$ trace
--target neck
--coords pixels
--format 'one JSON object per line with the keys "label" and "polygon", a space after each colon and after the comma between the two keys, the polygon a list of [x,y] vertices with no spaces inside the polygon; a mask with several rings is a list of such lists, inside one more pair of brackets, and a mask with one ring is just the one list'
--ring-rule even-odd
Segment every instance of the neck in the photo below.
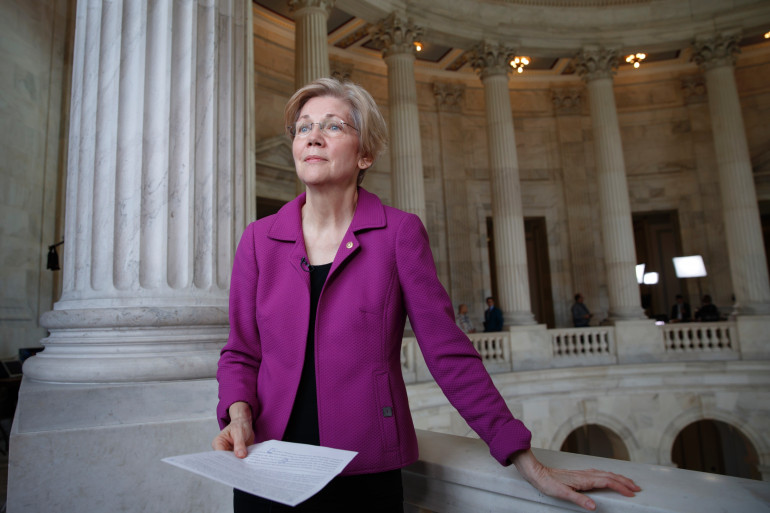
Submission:
{"label": "neck", "polygon": [[358,191],[357,187],[341,189],[321,189],[307,187],[306,203],[302,208],[302,218],[303,226],[316,229],[347,228],[352,220],[356,207],[358,196]]}

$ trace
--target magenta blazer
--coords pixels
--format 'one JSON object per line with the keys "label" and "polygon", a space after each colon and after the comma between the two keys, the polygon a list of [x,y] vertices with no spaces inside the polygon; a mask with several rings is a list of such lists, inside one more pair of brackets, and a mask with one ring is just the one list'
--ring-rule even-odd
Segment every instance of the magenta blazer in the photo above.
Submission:
{"label": "magenta blazer", "polygon": [[[360,188],[355,215],[335,257],[319,300],[315,330],[315,356],[320,440],[322,445],[359,452],[342,474],[372,473],[400,468],[418,460],[418,448],[401,369],[400,351],[407,314],[431,373],[451,403],[486,443],[495,459],[507,466],[510,454],[530,447],[531,433],[510,412],[466,335],[455,324],[452,303],[437,277],[426,231],[418,217],[383,205],[378,197]],[[230,335],[222,351],[217,374],[220,401],[217,410],[221,428],[229,423],[228,407],[236,401],[246,401],[252,409],[256,442],[283,438],[300,380],[309,323],[310,275],[303,267],[303,258],[307,258],[301,227],[301,208],[306,198],[303,193],[275,214],[250,224],[243,234],[235,256],[230,291]]]}

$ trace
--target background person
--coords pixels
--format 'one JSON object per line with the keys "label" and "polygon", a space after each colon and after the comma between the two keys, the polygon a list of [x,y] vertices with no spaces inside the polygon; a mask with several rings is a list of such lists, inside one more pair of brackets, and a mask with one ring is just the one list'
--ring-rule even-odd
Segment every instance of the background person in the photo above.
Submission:
{"label": "background person", "polygon": [[593,316],[585,304],[582,294],[578,293],[574,295],[575,302],[571,308],[574,327],[588,327],[590,323],[590,320]]}
{"label": "background person", "polygon": [[705,294],[702,298],[700,307],[695,311],[695,320],[702,322],[715,322],[720,320],[720,314],[718,309],[712,302],[711,295]]}
{"label": "background person", "polygon": [[670,323],[687,322],[691,321],[691,309],[689,303],[685,302],[683,297],[680,293],[675,296],[675,304],[671,307]]}
{"label": "background person", "polygon": [[468,309],[466,304],[460,304],[458,307],[458,313],[456,319],[456,323],[464,333],[475,333],[476,331],[474,326],[468,315]]}
{"label": "background person", "polygon": [[486,297],[487,308],[485,311],[484,332],[499,332],[503,330],[503,315],[501,310],[495,306],[495,300],[491,297]]}
{"label": "background person", "polygon": [[323,490],[294,509],[235,490],[234,511],[267,511],[402,512],[403,498],[400,469],[418,460],[417,442],[401,370],[400,349],[407,314],[429,369],[450,401],[489,446],[492,456],[503,465],[514,464],[522,476],[542,492],[593,509],[596,504],[576,490],[610,488],[630,497],[640,489],[628,478],[607,472],[552,469],[541,464],[530,450],[531,432],[511,414],[466,335],[455,325],[452,305],[438,278],[425,229],[417,216],[389,207],[358,185],[386,142],[386,125],[371,96],[359,86],[321,78],[297,91],[288,102],[285,113],[298,177],[307,190],[277,213],[250,224],[243,234],[234,259],[230,298],[230,333],[218,364],[219,398],[217,413],[222,430],[212,443],[214,449],[234,451],[237,457],[246,457],[248,444],[273,439],[358,451],[348,467]]}

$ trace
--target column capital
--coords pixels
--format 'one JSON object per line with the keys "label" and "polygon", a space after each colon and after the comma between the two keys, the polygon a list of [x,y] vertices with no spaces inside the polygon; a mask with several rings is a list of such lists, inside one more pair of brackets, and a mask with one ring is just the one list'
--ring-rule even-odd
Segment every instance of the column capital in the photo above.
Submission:
{"label": "column capital", "polygon": [[582,88],[572,87],[567,88],[556,88],[551,90],[552,102],[556,115],[564,115],[581,114],[584,92]]}
{"label": "column capital", "polygon": [[739,43],[740,39],[740,34],[736,32],[732,32],[709,36],[697,37],[693,43],[692,48],[693,52],[692,61],[704,71],[718,67],[725,66],[734,66],[737,56],[740,51]]}
{"label": "column capital", "polygon": [[482,80],[488,76],[497,75],[503,75],[507,76],[511,71],[510,61],[515,57],[515,50],[511,47],[503,44],[499,44],[489,41],[485,41],[474,46],[469,52],[469,58],[471,65],[478,74]]}
{"label": "column capital", "polygon": [[464,98],[465,88],[465,84],[458,84],[438,82],[433,82],[433,92],[437,107],[439,111],[458,112],[461,110],[461,105]]}
{"label": "column capital", "polygon": [[586,83],[601,78],[612,78],[618,68],[619,62],[619,54],[616,49],[598,48],[591,48],[587,47],[582,49],[574,58],[575,67],[577,72]]}
{"label": "column capital", "polygon": [[415,50],[414,43],[423,35],[423,28],[413,23],[411,19],[402,14],[397,12],[393,12],[377,24],[372,33],[372,38],[375,42],[379,42],[383,47],[383,57],[386,58],[391,55],[396,54],[404,54],[415,55]]}
{"label": "column capital", "polygon": [[293,13],[305,9],[319,9],[325,11],[327,18],[334,6],[336,0],[288,0],[288,4],[291,12]]}

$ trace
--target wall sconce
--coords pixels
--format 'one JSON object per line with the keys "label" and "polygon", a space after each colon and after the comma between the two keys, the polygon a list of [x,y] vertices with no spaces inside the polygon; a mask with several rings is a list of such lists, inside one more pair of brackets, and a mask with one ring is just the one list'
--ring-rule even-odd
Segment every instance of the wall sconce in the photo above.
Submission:
{"label": "wall sconce", "polygon": [[530,62],[529,57],[516,57],[510,61],[510,65],[519,73],[523,72],[525,66],[527,66]]}
{"label": "wall sconce", "polygon": [[56,271],[60,270],[59,259],[56,247],[63,244],[64,240],[57,243],[48,247],[47,263],[47,269],[49,270]]}
{"label": "wall sconce", "polygon": [[629,55],[625,59],[627,63],[632,64],[634,68],[639,68],[642,61],[646,58],[646,54],[642,53],[638,53]]}
{"label": "wall sconce", "polygon": [[415,49],[417,52],[421,52],[423,48],[423,46],[421,42],[414,41],[416,42],[412,43],[414,44]]}

